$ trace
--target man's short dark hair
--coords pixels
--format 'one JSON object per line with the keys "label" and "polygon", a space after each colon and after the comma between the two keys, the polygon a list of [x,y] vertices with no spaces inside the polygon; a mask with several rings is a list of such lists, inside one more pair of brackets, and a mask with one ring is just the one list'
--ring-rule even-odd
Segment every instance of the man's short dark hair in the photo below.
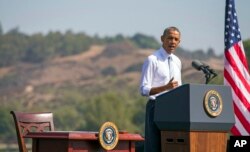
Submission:
{"label": "man's short dark hair", "polygon": [[167,28],[166,28],[163,33],[163,36],[167,35],[170,31],[177,31],[181,36],[181,33],[179,29],[176,27],[172,26]]}

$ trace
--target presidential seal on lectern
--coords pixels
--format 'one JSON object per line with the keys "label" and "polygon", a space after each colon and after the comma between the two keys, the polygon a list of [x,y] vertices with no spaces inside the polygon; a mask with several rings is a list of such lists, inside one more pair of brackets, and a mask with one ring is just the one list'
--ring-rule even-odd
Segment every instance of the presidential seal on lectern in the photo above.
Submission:
{"label": "presidential seal on lectern", "polygon": [[115,148],[118,143],[119,137],[119,132],[116,126],[113,122],[105,122],[101,127],[99,131],[99,142],[101,145],[103,149],[107,150],[111,150]]}
{"label": "presidential seal on lectern", "polygon": [[215,90],[210,90],[205,94],[204,101],[204,108],[207,114],[211,117],[216,117],[220,115],[222,111],[223,107],[223,102],[220,94]]}

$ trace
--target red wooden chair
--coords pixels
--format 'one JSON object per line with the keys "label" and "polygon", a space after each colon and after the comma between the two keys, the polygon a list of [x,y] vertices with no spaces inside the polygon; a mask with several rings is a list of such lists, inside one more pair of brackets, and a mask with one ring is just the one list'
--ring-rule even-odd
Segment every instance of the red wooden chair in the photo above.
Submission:
{"label": "red wooden chair", "polygon": [[18,143],[19,149],[20,152],[28,152],[25,141],[23,137],[25,135],[29,132],[37,132],[50,131],[54,131],[53,115],[54,114],[50,112],[40,113],[28,113],[11,111],[10,113],[11,113],[14,119],[17,136]]}

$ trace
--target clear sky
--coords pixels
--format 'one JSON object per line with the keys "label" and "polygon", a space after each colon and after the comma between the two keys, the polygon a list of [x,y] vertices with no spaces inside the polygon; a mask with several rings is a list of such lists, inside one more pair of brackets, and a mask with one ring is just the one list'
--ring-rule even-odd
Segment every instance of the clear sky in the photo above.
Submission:
{"label": "clear sky", "polygon": [[[96,34],[100,36],[113,36],[117,34],[122,34],[125,36],[132,36],[136,33],[141,33],[155,37],[159,41],[164,28],[168,26],[176,26],[182,31],[182,36],[181,47],[190,50],[190,51],[200,49],[206,50],[211,47],[219,54],[223,53],[224,49],[224,26],[225,0],[122,0],[39,0],[0,0],[0,22],[5,33],[14,28],[18,27],[20,31],[29,34],[41,32],[46,34],[50,31],[59,31],[64,32],[68,30],[75,32],[83,32],[92,36]],[[243,40],[250,38],[250,0],[235,0],[239,24]]]}

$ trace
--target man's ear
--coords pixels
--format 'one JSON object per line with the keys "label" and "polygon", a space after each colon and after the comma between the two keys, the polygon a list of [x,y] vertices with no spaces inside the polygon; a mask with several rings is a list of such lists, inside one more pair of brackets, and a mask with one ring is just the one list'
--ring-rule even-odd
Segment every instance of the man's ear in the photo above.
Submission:
{"label": "man's ear", "polygon": [[165,41],[164,40],[164,36],[162,34],[161,38],[161,42]]}

